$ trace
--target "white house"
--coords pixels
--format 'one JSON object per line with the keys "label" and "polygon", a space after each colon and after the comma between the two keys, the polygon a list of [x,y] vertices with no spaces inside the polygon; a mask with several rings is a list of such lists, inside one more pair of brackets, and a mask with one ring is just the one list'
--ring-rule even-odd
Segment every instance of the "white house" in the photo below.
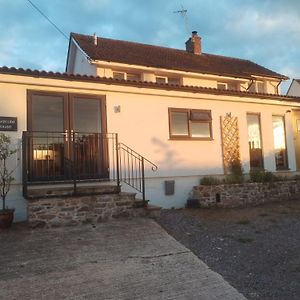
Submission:
{"label": "white house", "polygon": [[23,187],[49,183],[72,182],[75,176],[79,182],[121,179],[121,190],[128,191],[136,188],[143,192],[143,183],[140,179],[145,176],[145,194],[150,203],[167,208],[184,206],[190,192],[203,175],[222,175],[227,172],[231,160],[239,158],[246,173],[252,168],[263,168],[269,171],[292,174],[300,169],[300,117],[298,113],[300,106],[300,97],[280,95],[280,82],[289,78],[247,60],[202,53],[201,39],[195,31],[186,43],[186,50],[181,50],[71,33],[65,74],[1,67],[0,72],[0,101],[1,121],[4,117],[17,120],[17,127],[8,132],[22,149],[16,158],[17,170],[11,205],[17,208],[16,214],[17,220],[26,219],[27,202],[22,193]]}
{"label": "white house", "polygon": [[300,79],[293,79],[293,80],[287,92],[287,95],[292,96],[300,96]]}

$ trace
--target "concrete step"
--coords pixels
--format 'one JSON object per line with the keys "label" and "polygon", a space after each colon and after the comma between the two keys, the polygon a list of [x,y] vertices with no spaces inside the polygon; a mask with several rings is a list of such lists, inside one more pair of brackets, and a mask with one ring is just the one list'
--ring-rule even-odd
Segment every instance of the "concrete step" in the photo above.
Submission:
{"label": "concrete step", "polygon": [[151,205],[147,204],[149,205],[145,208],[147,216],[154,219],[159,218],[161,211],[162,208],[160,206],[152,205]]}
{"label": "concrete step", "polygon": [[[27,196],[28,199],[41,198],[46,198],[66,196],[70,196],[74,195],[74,187],[71,185],[44,185],[40,186],[37,185],[28,187]],[[106,185],[102,185],[95,184],[93,185],[78,185],[76,188],[76,195],[91,195],[96,194],[94,195],[107,194],[115,194],[119,193],[119,189],[117,185],[112,185],[110,184]]]}

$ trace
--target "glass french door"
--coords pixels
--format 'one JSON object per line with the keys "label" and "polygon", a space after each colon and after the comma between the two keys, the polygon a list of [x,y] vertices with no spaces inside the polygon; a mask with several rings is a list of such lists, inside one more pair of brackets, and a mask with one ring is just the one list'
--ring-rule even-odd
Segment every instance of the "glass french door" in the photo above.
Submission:
{"label": "glass french door", "polygon": [[264,167],[263,156],[262,141],[261,136],[260,115],[258,114],[252,113],[248,113],[247,116],[248,138],[249,151],[250,161],[250,168],[253,169],[263,169]]}
{"label": "glass french door", "polygon": [[86,95],[65,94],[38,92],[30,92],[28,99],[28,131],[31,136],[30,149],[30,167],[31,173],[29,177],[32,181],[47,180],[53,181],[58,180],[83,179],[99,179],[107,176],[107,167],[105,159],[106,147],[103,136],[105,132],[104,111],[104,106],[102,98]]}

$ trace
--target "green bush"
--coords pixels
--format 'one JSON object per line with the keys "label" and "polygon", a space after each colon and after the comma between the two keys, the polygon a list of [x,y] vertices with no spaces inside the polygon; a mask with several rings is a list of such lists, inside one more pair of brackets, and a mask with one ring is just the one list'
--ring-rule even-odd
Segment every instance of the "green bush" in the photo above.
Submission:
{"label": "green bush", "polygon": [[222,183],[221,180],[215,177],[211,176],[205,176],[201,178],[200,183],[202,185],[217,185]]}
{"label": "green bush", "polygon": [[243,183],[244,181],[244,177],[245,176],[241,175],[230,174],[226,176],[223,181],[226,184],[236,184]]}
{"label": "green bush", "polygon": [[282,181],[287,180],[287,178],[283,176],[279,176],[274,174],[271,172],[266,172],[265,170],[259,169],[254,169],[256,170],[251,170],[249,176],[250,174],[250,181],[253,182],[271,182]]}

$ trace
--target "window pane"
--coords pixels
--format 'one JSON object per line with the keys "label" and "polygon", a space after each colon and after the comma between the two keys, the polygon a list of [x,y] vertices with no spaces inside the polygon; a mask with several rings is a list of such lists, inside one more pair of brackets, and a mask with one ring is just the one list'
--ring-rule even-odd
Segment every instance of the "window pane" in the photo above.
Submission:
{"label": "window pane", "polygon": [[182,136],[188,136],[188,116],[187,112],[172,112],[170,113],[171,123],[171,135]]}
{"label": "window pane", "polygon": [[140,81],[140,75],[138,74],[127,73],[127,80],[136,81]]}
{"label": "window pane", "polygon": [[238,89],[239,85],[237,83],[233,82],[232,83],[228,83],[228,90],[239,90],[239,87]]}
{"label": "window pane", "polygon": [[64,127],[63,123],[64,121],[64,107],[63,105],[64,101],[63,96],[43,95],[32,95],[32,131],[59,132],[64,132]]}
{"label": "window pane", "polygon": [[192,122],[191,125],[191,135],[192,137],[203,138],[210,138],[211,136],[210,131],[210,127],[209,123],[200,123]]}
{"label": "window pane", "polygon": [[260,123],[260,119],[259,115],[253,114],[247,114],[248,137],[249,150],[250,154],[250,167],[253,168],[263,168],[263,163],[262,148],[261,144]]}
{"label": "window pane", "polygon": [[217,88],[223,90],[227,89],[227,85],[224,83],[217,83]]}
{"label": "window pane", "polygon": [[166,83],[166,78],[164,77],[156,77],[156,82],[159,83]]}
{"label": "window pane", "polygon": [[194,121],[207,121],[211,120],[211,112],[209,111],[202,110],[204,111],[198,110],[192,110],[191,113],[191,120]]}
{"label": "window pane", "polygon": [[121,72],[113,72],[113,78],[116,79],[120,79],[118,80],[122,79],[125,79],[125,73]]}
{"label": "window pane", "polygon": [[92,99],[75,97],[74,100],[74,132],[93,133],[101,133],[101,114],[100,101],[96,99]]}
{"label": "window pane", "polygon": [[179,85],[180,85],[180,79],[178,78],[170,78],[169,76],[168,80],[168,84]]}
{"label": "window pane", "polygon": [[274,144],[275,154],[276,168],[279,169],[283,169],[287,168],[287,155],[285,137],[285,133],[284,120],[282,116],[274,116],[272,117],[273,129]]}
{"label": "window pane", "polygon": [[262,82],[257,82],[257,92],[260,93],[264,93],[264,83]]}

